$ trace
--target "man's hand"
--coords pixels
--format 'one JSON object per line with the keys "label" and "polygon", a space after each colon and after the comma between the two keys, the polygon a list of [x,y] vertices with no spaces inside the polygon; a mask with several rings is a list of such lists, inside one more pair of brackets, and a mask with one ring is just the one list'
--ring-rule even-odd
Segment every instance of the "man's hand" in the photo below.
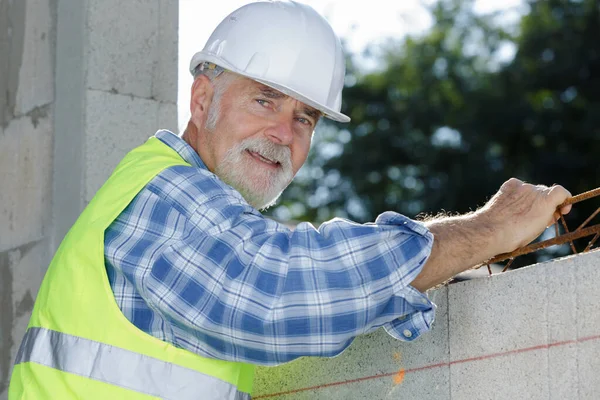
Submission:
{"label": "man's hand", "polygon": [[[500,189],[484,207],[478,211],[484,218],[489,218],[491,226],[497,227],[497,254],[509,252],[528,244],[541,234],[545,228],[553,224],[560,216],[557,211],[557,207],[570,197],[571,193],[561,186],[557,185],[550,187],[525,183],[515,178],[512,178],[502,185]],[[560,210],[560,214],[566,214],[572,209],[569,205]]]}
{"label": "man's hand", "polygon": [[[555,222],[560,216],[556,208],[572,195],[564,187],[556,185],[551,187],[528,184],[513,178],[506,182],[484,207],[473,213],[461,216],[436,219],[425,223],[434,235],[434,241],[432,251],[422,271],[412,283],[412,286],[422,291],[441,283],[461,272],[499,254],[512,251],[531,242],[548,226]],[[570,205],[558,211],[563,214],[569,213]]]}

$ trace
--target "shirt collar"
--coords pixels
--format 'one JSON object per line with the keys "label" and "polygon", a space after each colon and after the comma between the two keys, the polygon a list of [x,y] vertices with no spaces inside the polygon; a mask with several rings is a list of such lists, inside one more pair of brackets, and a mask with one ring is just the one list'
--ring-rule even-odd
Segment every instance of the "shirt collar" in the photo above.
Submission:
{"label": "shirt collar", "polygon": [[193,148],[179,136],[167,130],[160,130],[156,132],[155,137],[157,138],[177,152],[183,159],[185,161],[194,167],[205,169],[207,168],[203,161]]}

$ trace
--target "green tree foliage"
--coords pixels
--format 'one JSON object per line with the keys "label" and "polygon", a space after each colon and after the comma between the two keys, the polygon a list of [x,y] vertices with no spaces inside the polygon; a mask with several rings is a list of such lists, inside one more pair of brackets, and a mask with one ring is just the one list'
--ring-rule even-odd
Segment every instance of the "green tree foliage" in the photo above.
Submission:
{"label": "green tree foliage", "polygon": [[[383,50],[382,69],[362,76],[349,61],[344,110],[353,120],[347,125],[323,124],[306,167],[283,197],[282,206],[274,211],[275,216],[317,222],[336,216],[348,217],[360,221],[372,220],[383,211],[394,210],[412,217],[422,212],[434,214],[441,210],[464,212],[480,207],[511,175],[532,182],[547,184],[559,183],[569,188],[574,194],[600,186],[600,24],[600,4],[595,0],[542,0],[529,2],[529,12],[522,17],[515,32],[508,33],[498,22],[501,15],[480,15],[473,13],[473,1],[442,0],[430,8],[435,24],[425,35],[389,42]],[[594,204],[583,204],[574,210],[574,227],[595,209]],[[499,50],[516,47],[515,57],[507,62],[499,61]]]}

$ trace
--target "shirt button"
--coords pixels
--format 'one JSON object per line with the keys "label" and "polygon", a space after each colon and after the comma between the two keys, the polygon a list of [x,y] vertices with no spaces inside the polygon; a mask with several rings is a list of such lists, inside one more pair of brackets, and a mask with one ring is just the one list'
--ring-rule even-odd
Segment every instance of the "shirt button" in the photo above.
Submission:
{"label": "shirt button", "polygon": [[403,331],[403,335],[408,338],[412,337],[412,332],[409,330],[407,329]]}
{"label": "shirt button", "polygon": [[429,301],[427,299],[423,298],[422,297],[421,301],[423,304],[428,305],[429,303]]}

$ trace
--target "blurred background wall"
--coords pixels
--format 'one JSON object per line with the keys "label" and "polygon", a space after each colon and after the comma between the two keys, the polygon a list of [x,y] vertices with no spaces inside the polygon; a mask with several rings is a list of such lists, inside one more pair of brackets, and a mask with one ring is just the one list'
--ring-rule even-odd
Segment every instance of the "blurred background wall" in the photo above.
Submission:
{"label": "blurred background wall", "polygon": [[140,144],[160,127],[176,130],[178,11],[178,2],[171,0],[140,0],[123,2],[116,0],[0,0],[0,399],[5,399],[12,362],[24,333],[39,285],[53,253],[63,236],[120,159],[128,150]]}

